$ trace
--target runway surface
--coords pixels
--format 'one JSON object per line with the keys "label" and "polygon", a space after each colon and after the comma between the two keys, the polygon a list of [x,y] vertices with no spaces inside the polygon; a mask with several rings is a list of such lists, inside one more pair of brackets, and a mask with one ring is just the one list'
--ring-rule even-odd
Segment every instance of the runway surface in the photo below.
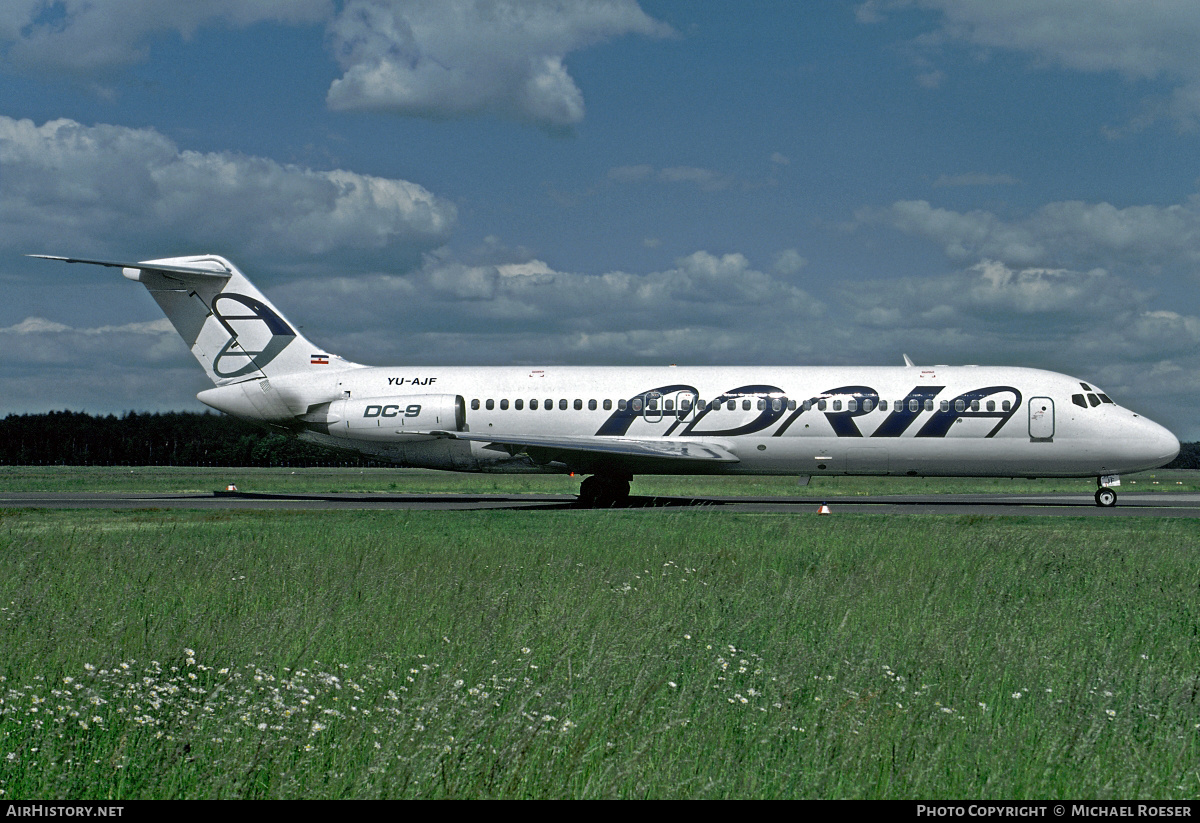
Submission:
{"label": "runway surface", "polygon": [[[734,512],[760,512],[816,515],[822,502],[828,503],[832,513],[923,514],[1013,516],[1200,517],[1200,493],[1193,492],[1121,493],[1115,508],[1098,508],[1090,494],[967,494],[830,497],[824,500],[812,497],[664,497],[632,496],[623,508],[650,510],[708,507]],[[509,494],[278,494],[227,492],[190,494],[68,493],[8,493],[0,493],[0,508],[100,509],[299,510],[578,510],[574,495]]]}

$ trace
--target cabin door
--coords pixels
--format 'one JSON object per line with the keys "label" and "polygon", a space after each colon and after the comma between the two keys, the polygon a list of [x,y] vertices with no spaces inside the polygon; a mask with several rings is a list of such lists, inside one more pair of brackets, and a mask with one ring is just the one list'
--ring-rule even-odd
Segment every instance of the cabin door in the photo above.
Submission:
{"label": "cabin door", "polygon": [[1047,397],[1033,397],[1028,402],[1029,426],[1029,435],[1032,441],[1052,441],[1055,432],[1054,404],[1052,399]]}

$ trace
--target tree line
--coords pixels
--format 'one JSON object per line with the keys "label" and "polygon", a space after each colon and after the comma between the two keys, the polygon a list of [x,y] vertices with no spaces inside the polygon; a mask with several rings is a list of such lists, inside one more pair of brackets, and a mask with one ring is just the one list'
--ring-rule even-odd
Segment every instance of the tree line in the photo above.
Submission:
{"label": "tree line", "polygon": [[283,434],[256,426],[223,414],[186,412],[142,413],[130,411],[118,417],[114,415],[96,416],[80,412],[56,411],[40,414],[9,415],[0,421],[0,465],[80,465],[282,467],[345,466],[364,467],[389,465],[357,456],[308,444]]}
{"label": "tree line", "polygon": [[[226,415],[209,412],[126,413],[121,416],[95,416],[80,412],[58,411],[41,414],[9,415],[0,422],[0,465],[82,465],[280,467],[338,466],[357,467],[384,466],[388,464],[304,443],[292,437],[258,427]],[[1200,443],[1183,443],[1180,454],[1167,468],[1200,469]]]}

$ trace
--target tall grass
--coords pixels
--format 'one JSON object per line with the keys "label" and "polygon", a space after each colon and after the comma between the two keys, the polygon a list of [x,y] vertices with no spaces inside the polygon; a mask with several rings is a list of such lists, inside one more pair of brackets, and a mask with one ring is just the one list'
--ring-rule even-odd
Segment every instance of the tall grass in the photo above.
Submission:
{"label": "tall grass", "polygon": [[0,522],[0,697],[0,789],[5,797],[875,797],[972,798],[1193,797],[1200,791],[1200,567],[1195,563],[1200,527],[1182,520],[730,515],[708,510],[392,513],[5,512]]}

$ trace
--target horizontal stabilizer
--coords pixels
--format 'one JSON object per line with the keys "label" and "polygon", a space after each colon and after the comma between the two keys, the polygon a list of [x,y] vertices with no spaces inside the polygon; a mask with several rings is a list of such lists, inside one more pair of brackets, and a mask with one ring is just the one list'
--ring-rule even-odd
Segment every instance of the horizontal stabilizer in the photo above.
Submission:
{"label": "horizontal stabilizer", "polygon": [[[198,266],[187,266],[175,264],[164,264],[153,261],[137,262],[125,262],[75,258],[47,255],[32,254],[27,256],[40,259],[53,260],[68,263],[80,263],[124,269],[136,269],[166,274],[185,275],[222,280],[227,280],[232,276],[230,271],[219,271]],[[220,265],[217,260],[212,261]]]}
{"label": "horizontal stabilizer", "polygon": [[738,457],[722,446],[712,442],[671,438],[642,439],[588,436],[552,436],[518,435],[508,437],[464,432],[449,432],[435,431],[429,433],[435,436],[508,446],[567,451],[581,453],[708,462],[733,463],[740,462]]}

